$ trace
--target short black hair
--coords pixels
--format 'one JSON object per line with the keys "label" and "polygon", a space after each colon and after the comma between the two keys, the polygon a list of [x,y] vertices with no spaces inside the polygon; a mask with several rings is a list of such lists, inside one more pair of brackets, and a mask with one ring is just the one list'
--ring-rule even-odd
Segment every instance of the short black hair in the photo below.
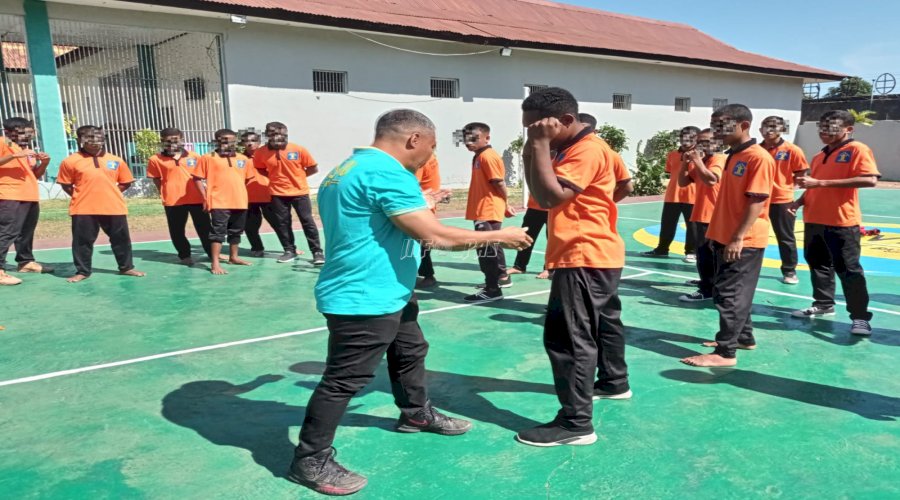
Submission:
{"label": "short black hair", "polygon": [[523,112],[537,112],[541,118],[553,117],[558,118],[566,114],[572,114],[577,116],[579,112],[577,100],[569,91],[559,87],[548,87],[534,92],[524,100],[521,107]]}
{"label": "short black hair", "polygon": [[700,130],[699,134],[708,134],[713,132],[711,128],[707,128]]}
{"label": "short black hair", "polygon": [[713,112],[712,117],[719,117],[726,116],[738,121],[744,121],[753,122],[753,116],[751,111],[746,105],[734,103],[735,104],[729,104],[718,108]]}
{"label": "short black hair", "polygon": [[240,139],[243,140],[251,136],[255,136],[260,139],[261,135],[260,132],[254,128],[249,129],[242,130],[238,132],[238,134]]}
{"label": "short black hair", "polygon": [[774,121],[779,125],[784,126],[785,122],[784,118],[776,115],[772,115],[763,119],[761,123],[765,123],[770,121]]}
{"label": "short black hair", "polygon": [[853,115],[849,112],[845,110],[832,110],[826,112],[820,117],[819,122],[829,121],[835,119],[840,120],[845,127],[851,126],[855,125],[855,119]]}
{"label": "short black hair", "polygon": [[486,134],[490,134],[491,130],[488,124],[480,122],[473,122],[468,124],[464,128],[464,132],[469,132],[473,131],[478,130]]}
{"label": "short black hair", "polygon": [[681,129],[680,132],[681,135],[688,133],[698,134],[702,131],[699,127],[693,126],[686,126]]}
{"label": "short black hair", "polygon": [[283,129],[287,130],[287,127],[283,122],[274,121],[266,124],[266,129],[276,129],[278,130]]}
{"label": "short black hair", "polygon": [[160,133],[160,137],[178,136],[183,138],[183,133],[180,129],[173,127],[168,127],[163,129],[162,129]]}
{"label": "short black hair", "polygon": [[592,129],[596,129],[598,123],[596,118],[592,115],[585,113],[578,113],[578,119],[581,123],[585,123],[589,125]]}
{"label": "short black hair", "polygon": [[95,133],[102,132],[102,129],[100,127],[93,125],[84,125],[76,129],[76,137],[80,139],[89,134],[93,134]]}
{"label": "short black hair", "polygon": [[3,128],[6,130],[13,130],[21,128],[26,128],[33,127],[33,122],[24,118],[20,117],[11,117],[3,121]]}
{"label": "short black hair", "polygon": [[224,136],[230,135],[234,136],[238,135],[232,130],[223,128],[216,131],[214,135],[215,139],[217,140]]}

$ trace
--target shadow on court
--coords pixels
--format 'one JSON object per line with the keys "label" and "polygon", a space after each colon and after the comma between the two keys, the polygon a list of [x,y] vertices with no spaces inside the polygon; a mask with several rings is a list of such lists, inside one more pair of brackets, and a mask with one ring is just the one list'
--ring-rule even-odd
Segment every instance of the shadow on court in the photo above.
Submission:
{"label": "shadow on court", "polygon": [[736,369],[722,370],[717,373],[695,370],[678,369],[664,371],[659,374],[666,378],[682,382],[698,384],[727,384],[743,389],[812,405],[855,413],[867,419],[883,421],[895,421],[900,415],[900,398],[886,396],[874,393],[807,382],[750,371]]}
{"label": "shadow on court", "polygon": [[[532,393],[556,395],[552,384],[546,384],[459,374],[428,370],[427,381],[429,396],[436,408],[460,415],[477,422],[489,423],[512,431],[516,431],[542,424],[541,423],[519,415],[509,410],[498,408],[482,394],[495,392],[508,393]],[[386,363],[381,363],[385,368],[378,370],[375,379],[357,395],[361,396],[374,392],[391,393],[390,382],[386,374]],[[326,367],[323,362],[311,361],[298,363],[290,367],[291,371],[305,375],[321,375]],[[301,381],[296,385],[313,390],[318,382],[317,380]]]}
{"label": "shadow on court", "polygon": [[[254,461],[267,469],[276,477],[285,477],[293,455],[294,446],[289,438],[289,429],[302,423],[305,407],[290,405],[274,401],[261,401],[245,398],[240,396],[269,383],[276,382],[284,377],[276,375],[266,375],[244,384],[235,384],[220,380],[197,381],[188,383],[165,396],[162,402],[162,415],[175,424],[193,430],[213,444],[241,448],[250,451]],[[341,422],[341,426],[393,429],[395,419],[352,413],[359,406],[351,406]]]}

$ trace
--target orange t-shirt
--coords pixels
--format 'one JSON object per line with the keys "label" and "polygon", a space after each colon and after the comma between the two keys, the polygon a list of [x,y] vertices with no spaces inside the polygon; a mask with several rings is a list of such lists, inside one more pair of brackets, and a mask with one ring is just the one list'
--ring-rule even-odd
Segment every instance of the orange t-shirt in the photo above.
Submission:
{"label": "orange t-shirt", "polygon": [[267,203],[271,202],[272,196],[270,190],[270,180],[265,176],[259,173],[252,159],[248,159],[249,167],[253,176],[246,186],[249,203]]}
{"label": "orange t-shirt", "polygon": [[118,185],[132,183],[134,178],[128,166],[122,158],[106,153],[94,157],[78,151],[66,158],[60,165],[57,183],[62,184],[73,185],[73,192],[69,208],[69,215],[127,215],[127,205]]}
{"label": "orange t-shirt", "polygon": [[216,152],[202,157],[194,177],[206,180],[207,201],[209,210],[218,209],[243,210],[248,208],[249,201],[246,187],[247,181],[253,178],[254,174],[253,166],[246,156],[237,153],[234,157],[221,157]]}
{"label": "orange t-shirt", "polygon": [[506,209],[506,201],[498,193],[490,181],[494,179],[505,180],[505,165],[499,154],[489,146],[475,155],[472,164],[472,172],[467,202],[466,219],[474,221],[503,221]]}
{"label": "orange t-shirt", "polygon": [[546,211],[548,210],[542,207],[541,207],[533,197],[530,193],[527,201],[527,208],[530,209],[538,210],[542,211]]}
{"label": "orange t-shirt", "polygon": [[[414,173],[419,183],[420,189],[424,192],[430,190],[435,192],[440,190],[441,182],[439,167],[439,164],[436,156],[432,156],[425,164]],[[433,213],[436,213],[437,207],[431,209]]]}
{"label": "orange t-shirt", "polygon": [[766,248],[768,244],[769,228],[769,206],[771,199],[772,186],[775,169],[775,161],[765,149],[751,141],[738,147],[727,157],[721,180],[718,198],[707,233],[707,238],[726,245],[730,242],[741,223],[747,210],[747,196],[765,198],[765,204],[759,216],[743,239],[744,246],[750,248]]}
{"label": "orange t-shirt", "polygon": [[708,224],[711,220],[716,203],[721,182],[723,170],[726,159],[726,155],[715,154],[704,161],[706,168],[716,175],[719,181],[712,185],[708,185],[700,179],[693,164],[689,167],[688,174],[693,182],[696,186],[696,197],[690,221]]}
{"label": "orange t-shirt", "polygon": [[618,213],[613,197],[617,182],[615,167],[614,151],[603,143],[601,139],[592,134],[588,134],[557,154],[553,161],[553,168],[560,181],[578,193],[574,198],[548,211],[548,238],[546,260],[548,269],[585,267],[590,268],[612,269],[623,268],[625,259],[625,245],[616,228]]}
{"label": "orange t-shirt", "polygon": [[178,159],[161,154],[156,154],[149,159],[147,167],[147,177],[160,179],[162,201],[164,206],[175,206],[197,204],[203,204],[203,197],[194,182],[193,173],[199,165],[200,155],[192,151],[185,151]]}
{"label": "orange t-shirt", "polygon": [[617,182],[627,181],[632,179],[632,174],[628,169],[619,153],[614,150],[604,141],[609,149],[612,156],[615,177]]}
{"label": "orange t-shirt", "polygon": [[666,162],[666,171],[670,176],[664,198],[664,202],[669,203],[680,203],[693,204],[696,196],[696,187],[693,182],[688,186],[684,187],[680,187],[678,183],[678,177],[682,164],[682,157],[683,153],[679,150],[669,152]]}
{"label": "orange t-shirt", "polygon": [[804,152],[797,146],[782,139],[779,144],[772,148],[768,148],[764,143],[760,145],[771,154],[776,162],[776,169],[773,184],[771,204],[781,204],[794,202],[794,175],[809,169]]}
{"label": "orange t-shirt", "polygon": [[303,147],[289,142],[284,150],[272,150],[265,144],[255,152],[253,158],[256,170],[263,170],[267,171],[269,182],[269,189],[272,196],[295,196],[308,195],[310,191],[307,178],[306,169],[318,165],[310,153]]}
{"label": "orange t-shirt", "polygon": [[[36,202],[40,200],[37,178],[34,174],[34,169],[37,165],[36,157],[32,155],[26,158],[18,158],[0,166],[0,200],[5,200],[31,202]],[[18,145],[3,138],[0,142],[0,157],[17,154],[23,151]]]}
{"label": "orange t-shirt", "polygon": [[[806,189],[804,196],[804,222],[839,227],[849,227],[861,225],[862,219],[858,195],[858,188],[826,188]],[[811,168],[811,177],[822,180],[830,180],[843,179],[869,175],[880,177],[873,153],[869,147],[852,139],[841,144],[830,153],[824,149],[813,158]]]}

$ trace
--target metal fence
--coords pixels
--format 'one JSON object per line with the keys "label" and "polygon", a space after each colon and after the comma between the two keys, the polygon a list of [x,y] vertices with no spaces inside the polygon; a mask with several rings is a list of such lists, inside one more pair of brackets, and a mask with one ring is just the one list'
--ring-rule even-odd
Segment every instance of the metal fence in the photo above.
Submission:
{"label": "metal fence", "polygon": [[32,86],[27,49],[25,42],[24,20],[21,16],[0,15],[0,62],[2,66],[0,73],[0,117],[4,120],[14,116],[18,116],[30,119],[34,118]]}

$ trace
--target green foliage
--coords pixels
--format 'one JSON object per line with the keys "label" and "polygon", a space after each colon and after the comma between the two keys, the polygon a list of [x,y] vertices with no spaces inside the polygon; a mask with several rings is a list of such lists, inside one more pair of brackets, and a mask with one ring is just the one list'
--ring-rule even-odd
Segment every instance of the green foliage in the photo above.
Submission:
{"label": "green foliage", "polygon": [[858,76],[848,77],[843,79],[838,86],[830,88],[824,97],[845,97],[868,96],[872,94],[872,83]]}
{"label": "green foliage", "polygon": [[604,139],[610,146],[614,150],[620,153],[628,149],[626,132],[623,129],[607,123],[599,127],[596,132],[598,136]]}
{"label": "green foliage", "polygon": [[521,155],[523,150],[525,141],[524,137],[521,133],[519,136],[510,143],[507,149],[509,150],[511,154],[517,155]]}
{"label": "green foliage", "polygon": [[647,141],[645,147],[642,141],[638,143],[636,160],[637,170],[633,175],[634,187],[633,196],[647,196],[658,195],[664,192],[666,187],[665,170],[666,158],[669,152],[678,148],[678,130],[665,130],[657,133]]}
{"label": "green foliage", "polygon": [[157,132],[149,129],[145,129],[135,132],[133,139],[135,146],[135,152],[138,158],[142,162],[146,162],[150,157],[159,152],[161,139]]}
{"label": "green foliage", "polygon": [[67,138],[72,139],[77,139],[76,134],[78,120],[76,116],[70,115],[66,115],[63,119],[64,130]]}
{"label": "green foliage", "polygon": [[848,112],[854,117],[856,125],[857,124],[868,126],[873,126],[874,120],[870,117],[876,113],[874,110],[857,111],[853,109],[849,109]]}

